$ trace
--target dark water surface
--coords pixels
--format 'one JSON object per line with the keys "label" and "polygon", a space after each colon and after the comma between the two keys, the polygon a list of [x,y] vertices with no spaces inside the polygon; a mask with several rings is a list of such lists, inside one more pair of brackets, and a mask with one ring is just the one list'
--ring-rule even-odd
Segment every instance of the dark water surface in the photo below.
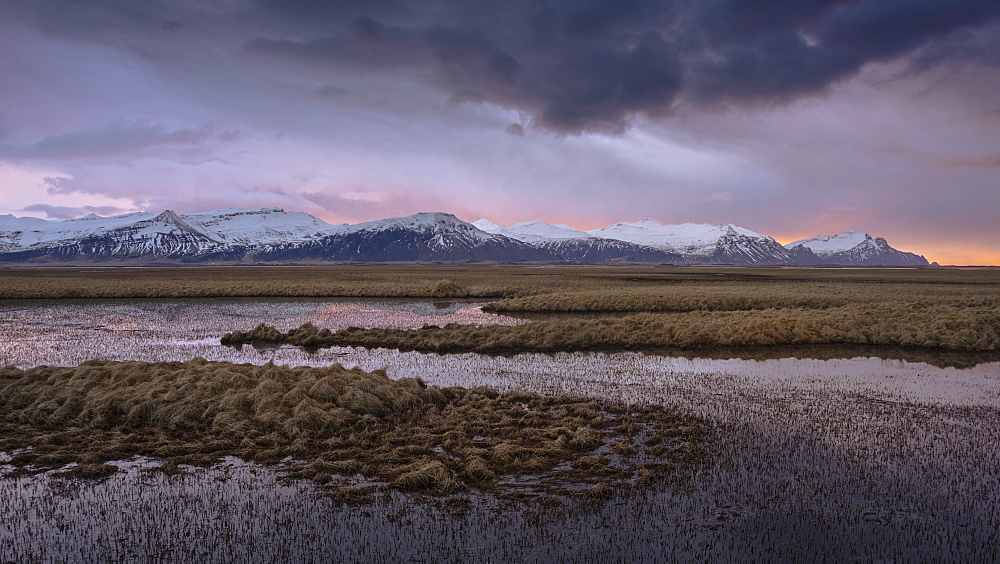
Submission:
{"label": "dark water surface", "polygon": [[686,560],[995,560],[1000,552],[1000,448],[1000,362],[972,360],[952,367],[868,356],[827,360],[796,358],[760,360],[686,358],[636,353],[525,354],[501,357],[472,354],[444,355],[344,348],[324,349],[312,354],[292,347],[232,349],[218,344],[220,334],[264,321],[286,329],[308,321],[327,327],[366,326],[418,327],[426,323],[517,323],[515,319],[481,313],[475,304],[404,300],[224,300],[0,301],[0,365],[74,365],[86,359],[187,360],[193,357],[237,362],[322,365],[333,362],[370,369],[386,367],[391,377],[418,376],[433,384],[514,388],[675,405],[709,419],[713,426],[712,460],[696,468],[686,484],[617,495],[602,507],[501,506],[495,499],[471,493],[462,505],[440,505],[395,495],[361,507],[336,506],[310,483],[283,483],[273,470],[231,459],[215,468],[172,477],[141,470],[157,463],[146,459],[121,463],[129,469],[101,482],[81,482],[48,475],[0,479],[0,561],[57,560],[273,561],[332,560],[655,561]]}

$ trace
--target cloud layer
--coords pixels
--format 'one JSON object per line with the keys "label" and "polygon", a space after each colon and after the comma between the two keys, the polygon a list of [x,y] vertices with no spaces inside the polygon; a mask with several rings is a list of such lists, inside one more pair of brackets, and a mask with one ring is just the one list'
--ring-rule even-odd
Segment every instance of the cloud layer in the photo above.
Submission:
{"label": "cloud layer", "polygon": [[[587,1],[561,2],[446,2],[437,9],[447,17],[434,18],[417,3],[384,8],[381,21],[359,14],[333,33],[305,39],[257,38],[245,45],[248,53],[270,56],[282,62],[346,72],[419,74],[458,102],[487,102],[528,112],[534,125],[560,133],[575,134],[587,131],[622,132],[636,114],[656,118],[671,114],[677,104],[714,105],[766,105],[787,103],[803,96],[821,94],[838,81],[854,76],[866,64],[885,61],[931,45],[934,50],[914,62],[923,68],[976,55],[961,44],[947,42],[956,31],[982,26],[1000,14],[1000,5],[991,2],[942,0],[932,1],[846,2],[841,0],[753,2],[739,0],[689,1]],[[316,16],[303,2],[275,4],[275,13],[289,19]],[[329,14],[336,21],[347,13]]]}
{"label": "cloud layer", "polygon": [[1000,247],[1000,230],[983,210],[996,209],[1000,118],[1000,3],[968,0],[626,0],[321,2],[317,0],[112,1],[18,0],[0,4],[0,183],[6,185],[2,211],[67,216],[90,209],[175,207],[182,211],[245,205],[274,205],[318,214],[331,221],[357,221],[436,207],[507,222],[538,218],[585,227],[649,215],[666,222],[733,222],[791,239],[851,228],[874,230],[919,251],[945,239],[961,238],[984,253]]}

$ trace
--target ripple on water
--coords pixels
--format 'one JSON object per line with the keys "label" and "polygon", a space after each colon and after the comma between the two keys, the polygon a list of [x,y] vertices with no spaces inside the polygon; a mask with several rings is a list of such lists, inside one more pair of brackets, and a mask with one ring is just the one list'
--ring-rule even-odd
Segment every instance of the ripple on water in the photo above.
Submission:
{"label": "ripple on water", "polygon": [[73,483],[50,475],[4,479],[0,492],[0,559],[95,559],[121,553],[145,558],[222,559],[229,555],[260,555],[271,558],[369,560],[389,552],[399,558],[520,560],[587,559],[912,559],[990,560],[998,553],[1000,462],[994,439],[1000,435],[1000,363],[990,362],[963,369],[879,358],[746,360],[682,358],[631,353],[520,354],[511,356],[455,355],[340,348],[309,353],[293,347],[231,349],[217,344],[220,334],[266,322],[287,330],[309,320],[319,325],[418,327],[426,323],[517,323],[514,319],[482,313],[475,303],[435,304],[431,301],[287,300],[149,300],[0,303],[0,365],[74,364],[94,358],[114,360],[187,360],[193,357],[236,362],[323,365],[335,362],[366,369],[387,368],[391,377],[418,376],[437,385],[479,385],[672,404],[709,418],[716,426],[712,463],[699,468],[683,490],[657,489],[620,496],[599,510],[500,509],[494,500],[472,494],[464,508],[414,504],[399,495],[364,507],[338,507],[301,483],[283,484],[270,469],[232,460],[215,469],[172,478],[138,471],[147,461],[129,462],[129,470],[102,482]]}

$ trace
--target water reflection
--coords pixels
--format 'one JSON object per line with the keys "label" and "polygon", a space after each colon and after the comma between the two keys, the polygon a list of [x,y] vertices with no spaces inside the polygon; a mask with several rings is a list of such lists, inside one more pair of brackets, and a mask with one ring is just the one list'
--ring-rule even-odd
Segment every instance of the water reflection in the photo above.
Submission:
{"label": "water reflection", "polygon": [[457,509],[412,503],[400,496],[357,509],[335,506],[303,484],[280,484],[270,470],[230,460],[226,466],[177,478],[128,471],[101,483],[72,483],[50,476],[2,480],[0,489],[0,560],[104,559],[119,553],[151,558],[227,559],[234,555],[301,560],[331,559],[357,561],[384,558],[387,550],[397,559],[518,560],[586,559],[591,560],[992,560],[1000,549],[995,527],[1000,520],[1000,454],[994,444],[1000,433],[1000,363],[989,359],[938,367],[923,361],[878,358],[863,350],[836,352],[848,358],[690,358],[633,352],[534,354],[504,356],[424,354],[336,347],[311,353],[294,347],[222,347],[217,340],[223,332],[267,322],[286,329],[311,319],[323,326],[416,326],[449,322],[518,323],[514,319],[485,314],[470,302],[397,301],[291,300],[173,300],[97,302],[0,302],[0,365],[75,364],[87,359],[184,360],[196,357],[237,362],[321,365],[337,362],[366,369],[387,368],[392,377],[418,376],[435,385],[480,385],[671,404],[707,417],[716,427],[712,463],[698,469],[686,488],[662,488],[619,496],[597,511],[501,508],[493,500],[471,493],[467,505]]}

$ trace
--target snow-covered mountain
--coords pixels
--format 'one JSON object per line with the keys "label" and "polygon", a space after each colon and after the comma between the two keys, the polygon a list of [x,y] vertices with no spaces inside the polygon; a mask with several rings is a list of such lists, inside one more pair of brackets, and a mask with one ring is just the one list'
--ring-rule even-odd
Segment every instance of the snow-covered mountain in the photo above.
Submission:
{"label": "snow-covered mountain", "polygon": [[894,250],[882,239],[859,232],[802,240],[782,246],[770,237],[733,225],[662,225],[652,220],[617,224],[583,233],[566,225],[529,221],[507,227],[484,219],[469,224],[448,213],[432,212],[349,225],[331,225],[308,214],[272,208],[218,210],[181,215],[168,210],[160,214],[134,213],[111,217],[90,216],[58,221],[0,215],[0,261],[10,263],[88,262],[135,263],[287,263],[360,262],[542,262],[737,264],[767,264],[924,265],[928,262],[921,256]]}
{"label": "snow-covered mountain", "polygon": [[852,230],[838,235],[828,236],[819,236],[812,238],[804,239],[792,242],[785,245],[788,248],[803,246],[808,248],[821,257],[829,256],[833,254],[851,249],[871,238],[864,232]]}
{"label": "snow-covered mountain", "polygon": [[550,251],[565,261],[593,263],[662,263],[683,261],[683,257],[665,250],[620,240],[599,237],[586,232],[576,230],[565,224],[547,224],[536,220],[514,224],[509,227],[497,224],[486,219],[479,219],[472,224],[484,231],[509,237]]}
{"label": "snow-covered mountain", "polygon": [[595,237],[585,232],[576,230],[565,224],[548,224],[536,220],[518,223],[508,227],[500,225],[486,219],[479,219],[471,224],[481,230],[489,233],[498,234],[527,243],[549,242],[559,240],[567,240],[590,239]]}
{"label": "snow-covered mountain", "polygon": [[29,248],[35,246],[57,244],[61,242],[71,243],[87,237],[93,237],[109,231],[129,226],[135,223],[155,218],[155,214],[139,212],[116,216],[104,217],[91,214],[80,218],[65,220],[51,221],[30,217],[17,217],[10,215],[0,216],[0,252]]}
{"label": "snow-covered mountain", "polygon": [[276,208],[258,208],[246,210],[231,208],[182,215],[183,220],[192,227],[222,243],[233,243],[250,246],[257,245],[269,245],[312,240],[342,230],[346,225],[333,226],[311,215],[301,212],[289,212]]}
{"label": "snow-covered mountain", "polygon": [[695,224],[663,225],[649,218],[635,223],[617,223],[607,227],[588,231],[593,236],[620,240],[664,250],[698,262],[722,264],[812,264],[815,257],[800,251],[791,253],[771,237],[732,224],[724,225]]}
{"label": "snow-covered mountain", "polygon": [[110,218],[88,217],[62,222],[54,222],[50,230],[43,225],[34,224],[33,229],[5,232],[4,239],[13,243],[0,258],[10,262],[63,261],[78,260],[135,259],[149,257],[180,259],[201,254],[219,245],[218,241],[190,226],[174,212],[168,210],[156,216],[149,214],[132,214]]}
{"label": "snow-covered mountain", "polygon": [[559,260],[556,256],[540,248],[500,235],[485,232],[451,214],[432,212],[403,217],[391,218],[342,227],[327,236],[309,242],[277,246],[254,254],[255,258],[261,260],[295,260],[304,261],[317,260],[363,262],[511,262]]}
{"label": "snow-covered mountain", "polygon": [[900,251],[891,247],[883,237],[873,238],[868,234],[854,229],[838,235],[816,237],[792,242],[784,246],[790,250],[808,249],[818,256],[821,263],[840,265],[873,266],[926,266],[929,262],[921,255]]}

